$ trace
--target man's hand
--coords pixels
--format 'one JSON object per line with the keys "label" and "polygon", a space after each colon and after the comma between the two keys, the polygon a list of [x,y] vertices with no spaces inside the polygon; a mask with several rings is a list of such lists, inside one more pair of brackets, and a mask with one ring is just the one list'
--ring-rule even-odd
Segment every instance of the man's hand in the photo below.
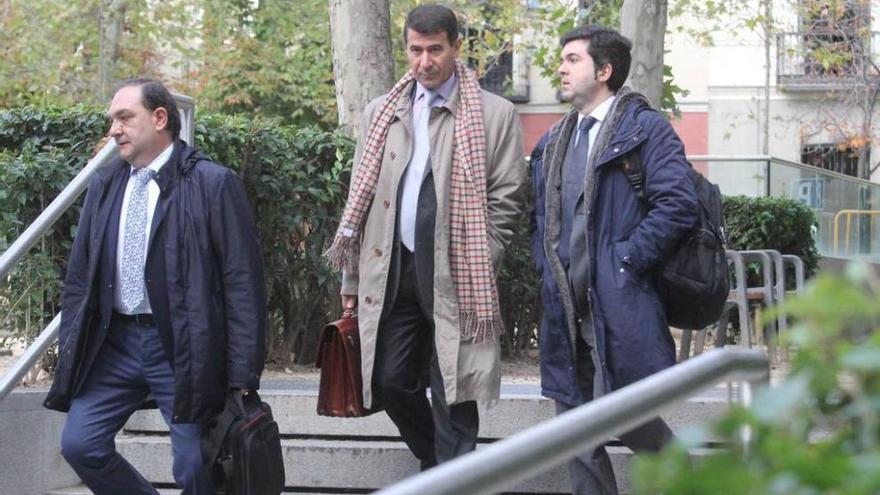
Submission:
{"label": "man's hand", "polygon": [[343,311],[343,315],[346,317],[349,317],[353,315],[357,307],[357,295],[341,295],[341,303]]}

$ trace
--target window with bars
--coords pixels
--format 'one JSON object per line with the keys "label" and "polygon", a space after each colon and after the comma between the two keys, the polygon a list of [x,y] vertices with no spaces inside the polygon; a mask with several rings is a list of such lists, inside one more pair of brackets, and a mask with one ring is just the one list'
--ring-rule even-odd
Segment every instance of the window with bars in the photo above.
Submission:
{"label": "window with bars", "polygon": [[842,147],[835,143],[820,143],[816,144],[806,144],[801,146],[801,162],[809,165],[855,177],[858,177],[858,165],[859,149],[850,147]]}

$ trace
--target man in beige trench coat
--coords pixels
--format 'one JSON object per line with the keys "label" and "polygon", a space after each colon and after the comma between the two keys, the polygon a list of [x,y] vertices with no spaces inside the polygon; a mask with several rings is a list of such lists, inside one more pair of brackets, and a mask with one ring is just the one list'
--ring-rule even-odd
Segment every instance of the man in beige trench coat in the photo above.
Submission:
{"label": "man in beige trench coat", "polygon": [[[520,210],[526,172],[519,119],[511,102],[480,89],[474,74],[457,60],[461,44],[455,14],[444,6],[422,5],[408,13],[405,28],[405,43],[410,70],[388,93],[366,106],[347,205],[334,244],[326,254],[343,270],[342,308],[359,312],[365,406],[383,406],[424,469],[475,449],[478,429],[477,402],[489,404],[500,397],[500,336],[503,331],[497,299],[496,272]],[[429,384],[433,395],[429,404],[425,391]]]}

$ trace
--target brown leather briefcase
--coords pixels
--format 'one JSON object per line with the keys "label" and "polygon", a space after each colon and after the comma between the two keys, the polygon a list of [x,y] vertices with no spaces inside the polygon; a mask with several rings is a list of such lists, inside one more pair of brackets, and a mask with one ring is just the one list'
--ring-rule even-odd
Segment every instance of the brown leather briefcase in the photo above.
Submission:
{"label": "brown leather briefcase", "polygon": [[368,415],[378,411],[378,409],[366,409],[363,404],[360,345],[357,320],[357,316],[347,316],[326,325],[321,332],[315,367],[321,368],[317,411],[318,415],[338,417],[359,417]]}

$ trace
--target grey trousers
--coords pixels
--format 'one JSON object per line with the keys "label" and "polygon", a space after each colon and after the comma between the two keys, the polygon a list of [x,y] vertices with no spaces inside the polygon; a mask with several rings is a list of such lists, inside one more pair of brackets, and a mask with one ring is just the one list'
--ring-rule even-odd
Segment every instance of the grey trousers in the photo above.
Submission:
{"label": "grey trousers", "polygon": [[[616,479],[608,453],[604,446],[583,452],[575,457],[569,464],[572,493],[576,495],[617,495],[618,491]],[[673,438],[672,431],[662,419],[659,417],[620,436],[622,443],[636,452],[657,452]],[[595,369],[590,354],[590,346],[578,337],[577,350],[577,381],[585,403],[593,400],[593,377]],[[556,415],[564,413],[582,404],[569,405],[556,401]]]}

